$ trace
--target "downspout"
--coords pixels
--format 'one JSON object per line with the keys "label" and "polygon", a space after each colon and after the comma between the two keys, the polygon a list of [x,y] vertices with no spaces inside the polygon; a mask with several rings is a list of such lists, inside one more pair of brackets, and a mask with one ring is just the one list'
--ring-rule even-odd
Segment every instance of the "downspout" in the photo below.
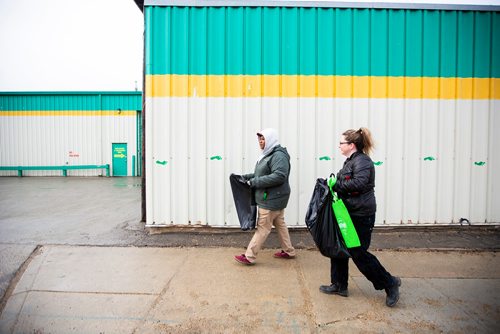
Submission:
{"label": "downspout", "polygon": [[[134,165],[134,169],[137,171],[136,176],[141,176],[141,157],[142,153],[141,140],[141,132],[142,134],[141,128],[142,124],[141,120],[142,118],[142,114],[141,110],[136,110],[136,154],[137,160],[135,164]],[[141,105],[142,103],[142,94],[141,96]]]}

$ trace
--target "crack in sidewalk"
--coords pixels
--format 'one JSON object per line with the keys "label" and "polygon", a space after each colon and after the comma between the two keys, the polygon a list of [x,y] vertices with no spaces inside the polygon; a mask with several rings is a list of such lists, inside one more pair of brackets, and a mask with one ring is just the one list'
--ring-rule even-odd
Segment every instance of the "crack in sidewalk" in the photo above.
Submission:
{"label": "crack in sidewalk", "polygon": [[308,323],[309,331],[312,333],[316,331],[317,324],[316,323],[316,317],[313,309],[314,309],[312,298],[306,285],[306,281],[303,270],[298,261],[294,261],[294,267],[297,273],[297,277],[299,282],[300,290],[304,301],[304,305],[303,309],[307,319]]}
{"label": "crack in sidewalk", "polygon": [[141,327],[142,327],[146,324],[152,311],[158,306],[161,301],[163,297],[169,289],[171,283],[185,265],[190,254],[190,250],[188,249],[187,253],[175,272],[166,283],[164,287],[152,303],[151,305],[144,314],[141,321],[140,325],[136,326],[132,332],[132,334],[137,334]]}

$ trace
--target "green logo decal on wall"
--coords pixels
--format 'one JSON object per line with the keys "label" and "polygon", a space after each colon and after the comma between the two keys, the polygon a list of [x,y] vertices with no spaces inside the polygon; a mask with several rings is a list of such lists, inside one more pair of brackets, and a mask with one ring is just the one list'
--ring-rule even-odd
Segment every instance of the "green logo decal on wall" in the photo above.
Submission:
{"label": "green logo decal on wall", "polygon": [[158,160],[157,159],[156,164],[163,165],[165,165],[169,162],[165,161],[162,161]]}
{"label": "green logo decal on wall", "polygon": [[209,159],[212,160],[222,160],[222,157],[220,156],[213,156]]}
{"label": "green logo decal on wall", "polygon": [[328,161],[332,159],[328,156],[323,156],[319,158],[320,162],[321,160],[325,160]]}
{"label": "green logo decal on wall", "polygon": [[432,161],[436,160],[434,157],[430,156],[426,157],[422,160],[427,161]]}
{"label": "green logo decal on wall", "polygon": [[480,161],[478,162],[474,162],[475,165],[479,166],[483,166],[487,163],[486,162]]}
{"label": "green logo decal on wall", "polygon": [[378,162],[374,162],[372,163],[376,166],[379,166],[383,164],[383,162],[381,161],[376,161]]}

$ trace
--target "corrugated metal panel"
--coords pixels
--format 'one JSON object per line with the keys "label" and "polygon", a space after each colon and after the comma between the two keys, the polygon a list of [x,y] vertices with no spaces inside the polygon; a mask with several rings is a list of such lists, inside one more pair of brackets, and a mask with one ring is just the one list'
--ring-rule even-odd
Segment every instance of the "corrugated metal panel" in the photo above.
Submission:
{"label": "corrugated metal panel", "polygon": [[146,74],[237,75],[320,75],[429,77],[496,78],[500,77],[500,61],[492,57],[493,40],[498,40],[500,12],[345,9],[327,8],[230,8],[146,7]]}
{"label": "corrugated metal panel", "polygon": [[146,102],[148,113],[146,128],[147,225],[200,223],[215,226],[238,226],[228,181],[229,174],[251,172],[259,153],[254,132],[265,127],[277,127],[283,145],[287,147],[292,157],[291,198],[286,213],[287,223],[292,226],[302,226],[315,179],[339,171],[344,160],[338,152],[338,141],[343,130],[365,126],[371,129],[378,145],[373,157],[377,172],[376,193],[378,204],[377,224],[450,224],[466,218],[475,223],[499,223],[500,180],[493,171],[500,167],[499,153],[493,147],[499,138],[492,129],[499,125],[500,73],[500,13],[495,12],[326,8],[198,7],[146,7]]}
{"label": "corrugated metal panel", "polygon": [[[21,93],[0,93],[0,166],[39,166],[82,165],[99,165],[112,163],[111,146],[113,142],[127,143],[129,155],[128,164],[128,175],[132,175],[131,156],[137,154],[137,112],[142,110],[142,92],[50,92]],[[104,170],[74,170],[67,173],[72,176],[86,176],[105,175]],[[62,171],[24,171],[23,176],[60,176]],[[0,175],[17,175],[17,171],[0,171]]]}

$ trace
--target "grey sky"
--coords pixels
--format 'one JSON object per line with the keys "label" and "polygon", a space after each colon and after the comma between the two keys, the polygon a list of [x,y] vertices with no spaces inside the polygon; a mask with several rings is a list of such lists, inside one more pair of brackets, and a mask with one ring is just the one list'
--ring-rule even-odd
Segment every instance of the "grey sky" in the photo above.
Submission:
{"label": "grey sky", "polygon": [[135,90],[136,80],[138,89],[142,91],[143,33],[143,15],[132,0],[0,0],[0,46],[1,50],[0,73],[0,91],[110,91]]}
{"label": "grey sky", "polygon": [[[142,89],[143,35],[143,15],[132,0],[0,0],[0,91],[117,91]],[[415,2],[486,4],[500,5],[500,0],[419,0]],[[410,0],[385,0],[380,2],[407,2]],[[357,0],[344,0],[352,3]]]}

